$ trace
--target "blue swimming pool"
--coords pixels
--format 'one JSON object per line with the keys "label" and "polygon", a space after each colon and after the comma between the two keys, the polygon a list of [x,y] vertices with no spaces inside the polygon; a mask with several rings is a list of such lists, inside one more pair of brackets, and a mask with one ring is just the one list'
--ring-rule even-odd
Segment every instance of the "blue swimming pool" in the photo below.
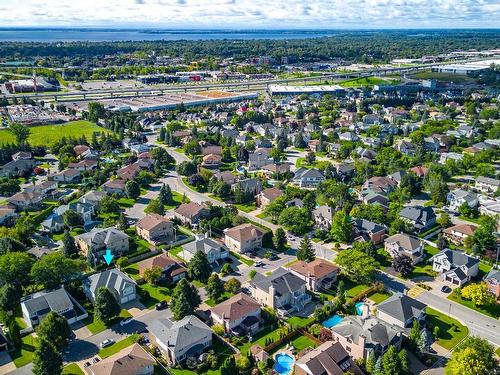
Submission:
{"label": "blue swimming pool", "polygon": [[362,314],[362,310],[364,303],[362,302],[357,302],[355,305],[357,315],[361,316]]}
{"label": "blue swimming pool", "polygon": [[288,354],[284,353],[280,353],[275,356],[275,360],[274,371],[280,375],[287,375],[291,373],[293,368],[294,362],[294,358]]}
{"label": "blue swimming pool", "polygon": [[323,322],[322,325],[327,328],[330,328],[340,323],[343,319],[341,316],[337,315],[333,315],[333,316]]}

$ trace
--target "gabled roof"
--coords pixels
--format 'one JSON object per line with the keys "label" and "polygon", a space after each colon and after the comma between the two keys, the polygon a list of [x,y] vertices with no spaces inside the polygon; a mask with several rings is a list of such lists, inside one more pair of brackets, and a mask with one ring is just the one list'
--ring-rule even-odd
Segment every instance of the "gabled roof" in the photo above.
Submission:
{"label": "gabled roof", "polygon": [[162,342],[165,346],[174,350],[177,348],[180,350],[196,343],[213,331],[204,323],[200,319],[193,315],[189,315],[178,321],[174,322],[168,319],[159,319],[154,321],[148,326],[148,330],[155,336],[158,341]]}
{"label": "gabled roof", "polygon": [[331,263],[321,258],[318,258],[310,262],[300,261],[290,265],[290,269],[304,276],[310,277],[318,279],[338,272],[339,268]]}
{"label": "gabled roof", "polygon": [[458,232],[468,236],[473,235],[477,228],[478,227],[472,224],[461,223],[451,227],[446,228],[442,231],[445,233],[450,234],[453,232]]}
{"label": "gabled roof", "polygon": [[84,284],[88,285],[89,290],[91,291],[94,297],[98,289],[103,286],[107,288],[111,291],[115,291],[119,296],[121,292],[126,286],[131,284],[136,285],[136,282],[124,273],[118,269],[114,268],[115,269],[106,270],[99,273],[94,274],[83,280]]}
{"label": "gabled roof", "polygon": [[262,274],[258,272],[257,273],[252,281],[253,285],[267,293],[269,293],[269,287],[273,287],[275,289],[276,295],[281,296],[286,294],[295,292],[299,290],[305,286],[305,281],[285,269],[281,267],[274,271],[268,276]]}
{"label": "gabled roof", "polygon": [[191,218],[199,214],[199,213],[207,210],[205,207],[195,202],[191,202],[189,203],[184,203],[182,204],[173,211],[176,213],[182,216],[187,218]]}
{"label": "gabled roof", "polygon": [[172,222],[163,216],[155,213],[152,213],[147,215],[136,223],[136,226],[147,231],[150,231],[154,229],[164,223],[169,223],[173,226]]}
{"label": "gabled roof", "polygon": [[448,249],[445,249],[440,252],[432,257],[431,259],[444,257],[455,267],[465,266],[468,268],[470,268],[479,262],[479,260],[475,258],[471,257],[466,254],[462,252],[457,251]]}
{"label": "gabled roof", "polygon": [[73,304],[66,290],[61,287],[61,288],[48,292],[42,292],[36,293],[23,299],[22,302],[26,307],[27,310],[30,315],[36,314],[42,312],[46,312],[53,311],[58,312],[73,309]]}
{"label": "gabled roof", "polygon": [[363,233],[377,233],[382,231],[386,229],[386,227],[382,225],[370,221],[365,219],[355,219],[354,222],[357,229],[359,231]]}
{"label": "gabled roof", "polygon": [[436,216],[431,206],[424,207],[422,206],[407,206],[402,209],[399,214],[400,216],[416,223],[421,223],[425,225],[432,219],[436,217]]}
{"label": "gabled roof", "polygon": [[210,309],[211,313],[216,315],[226,320],[231,321],[235,321],[244,318],[249,314],[255,312],[256,310],[260,310],[260,304],[250,297],[243,293],[238,294],[223,302],[222,302]]}
{"label": "gabled roof", "polygon": [[383,312],[396,319],[402,322],[406,322],[411,319],[418,318],[425,309],[427,305],[417,300],[407,296],[400,293],[397,293],[392,296],[378,305],[377,310]]}
{"label": "gabled roof", "polygon": [[89,374],[96,375],[134,375],[142,373],[143,369],[156,363],[152,356],[147,353],[139,344],[136,343],[131,346],[122,350],[115,354],[89,366],[86,370]]}
{"label": "gabled roof", "polygon": [[245,223],[229,229],[225,230],[225,235],[239,242],[244,242],[249,240],[258,238],[263,236],[264,232],[261,229],[254,225],[249,223]]}
{"label": "gabled roof", "polygon": [[324,175],[318,169],[312,168],[310,169],[302,167],[295,171],[295,174],[294,179],[313,178],[320,178],[318,179],[324,178]]}
{"label": "gabled roof", "polygon": [[393,235],[385,240],[385,243],[397,243],[399,247],[403,248],[404,249],[412,251],[412,252],[419,248],[422,244],[422,241],[416,237],[408,235],[403,233]]}

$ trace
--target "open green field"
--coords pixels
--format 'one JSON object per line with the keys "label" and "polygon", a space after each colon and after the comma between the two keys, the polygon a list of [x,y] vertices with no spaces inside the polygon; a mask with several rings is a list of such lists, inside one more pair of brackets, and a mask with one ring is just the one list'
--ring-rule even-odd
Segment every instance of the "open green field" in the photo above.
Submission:
{"label": "open green field", "polygon": [[[94,132],[102,133],[105,132],[109,133],[111,131],[98,126],[90,121],[80,120],[57,125],[49,125],[30,127],[30,134],[28,140],[31,145],[38,146],[50,146],[63,137],[71,137],[76,138],[84,136],[90,141],[91,137]],[[9,129],[0,130],[0,144],[11,143],[15,143],[15,138]]]}
{"label": "open green field", "polygon": [[473,78],[463,75],[447,73],[427,71],[423,71],[425,72],[420,72],[413,75],[412,74],[412,78],[425,79],[433,79],[441,81],[459,83],[470,83],[475,82]]}
{"label": "open green field", "polygon": [[363,78],[352,79],[340,82],[338,84],[343,87],[368,87],[376,85],[387,85],[396,84],[400,81],[396,79],[385,79],[378,77],[361,77]]}

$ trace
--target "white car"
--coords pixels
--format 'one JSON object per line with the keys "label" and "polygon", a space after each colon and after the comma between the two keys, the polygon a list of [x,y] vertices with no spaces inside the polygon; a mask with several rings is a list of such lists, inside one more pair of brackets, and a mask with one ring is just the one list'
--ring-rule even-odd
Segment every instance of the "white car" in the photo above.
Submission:
{"label": "white car", "polygon": [[130,323],[130,322],[134,319],[130,317],[125,319],[124,319],[120,321],[120,325],[123,326],[124,326]]}
{"label": "white car", "polygon": [[100,343],[100,347],[103,348],[105,348],[114,344],[115,342],[115,341],[111,339],[107,339],[105,340]]}

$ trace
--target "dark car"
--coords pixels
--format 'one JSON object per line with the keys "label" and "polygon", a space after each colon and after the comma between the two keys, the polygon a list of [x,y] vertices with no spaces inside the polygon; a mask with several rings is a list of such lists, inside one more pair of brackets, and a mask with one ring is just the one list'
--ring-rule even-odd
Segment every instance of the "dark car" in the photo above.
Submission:
{"label": "dark car", "polygon": [[165,301],[163,301],[155,305],[156,310],[162,310],[168,307],[168,303]]}
{"label": "dark car", "polygon": [[451,292],[451,288],[449,286],[446,285],[442,286],[441,291],[441,292],[446,293],[447,293]]}

